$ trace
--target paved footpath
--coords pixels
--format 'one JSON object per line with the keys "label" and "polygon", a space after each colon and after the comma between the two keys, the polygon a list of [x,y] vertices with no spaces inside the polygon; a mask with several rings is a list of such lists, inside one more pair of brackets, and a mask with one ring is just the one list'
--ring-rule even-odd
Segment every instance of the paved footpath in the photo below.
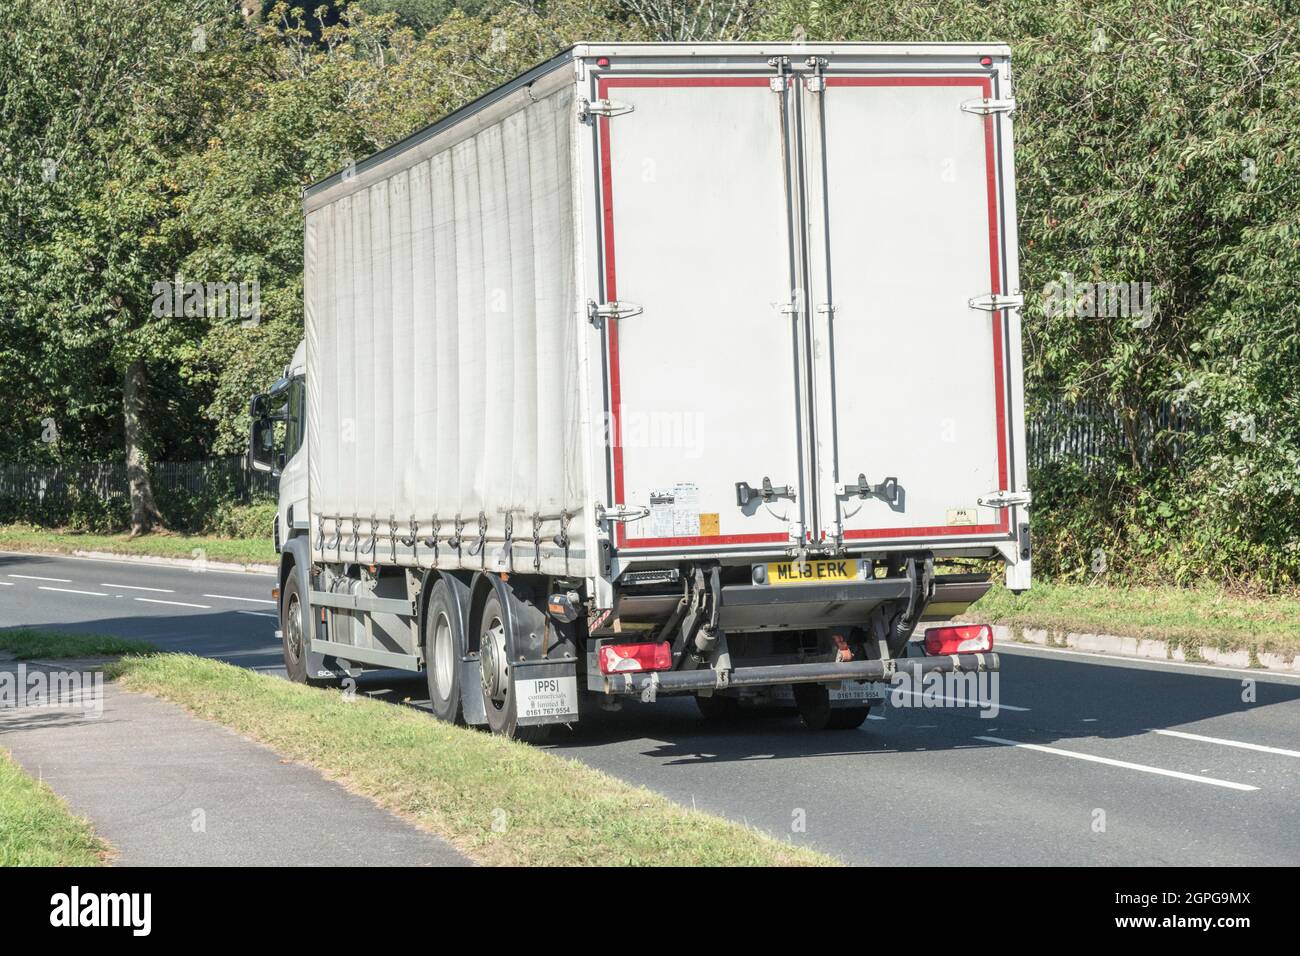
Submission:
{"label": "paved footpath", "polygon": [[[62,707],[39,706],[0,706],[0,742],[29,774],[45,781],[77,813],[90,819],[99,835],[116,847],[116,865],[212,866],[375,865],[470,865],[455,848],[300,764],[283,761],[276,753],[219,725],[200,720],[169,703],[103,683],[102,715],[95,717],[92,700],[53,690]],[[28,664],[27,673],[81,672],[89,663]],[[0,659],[0,681],[16,681],[20,663]]]}

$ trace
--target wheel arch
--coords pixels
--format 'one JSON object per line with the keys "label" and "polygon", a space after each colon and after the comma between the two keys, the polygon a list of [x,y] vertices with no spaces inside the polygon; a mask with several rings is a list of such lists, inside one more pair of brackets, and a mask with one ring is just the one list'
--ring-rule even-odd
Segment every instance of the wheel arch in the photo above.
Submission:
{"label": "wheel arch", "polygon": [[297,574],[302,600],[310,606],[310,583],[309,579],[310,555],[307,537],[302,535],[291,538],[283,544],[280,556],[277,585],[282,593],[288,582],[290,574]]}
{"label": "wheel arch", "polygon": [[501,604],[509,644],[507,650],[511,661],[541,659],[545,654],[548,630],[546,613],[536,601],[545,601],[543,581],[521,576],[504,579],[498,574],[480,572],[476,575],[472,585],[468,637],[473,646],[472,652],[477,652],[483,611],[489,597],[495,593]]}

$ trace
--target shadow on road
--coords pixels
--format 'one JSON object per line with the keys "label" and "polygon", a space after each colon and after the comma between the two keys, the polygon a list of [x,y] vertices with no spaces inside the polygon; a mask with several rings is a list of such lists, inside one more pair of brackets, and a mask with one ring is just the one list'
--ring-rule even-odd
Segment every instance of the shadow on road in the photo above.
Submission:
{"label": "shadow on road", "polygon": [[[949,749],[994,746],[971,738],[980,735],[1003,736],[1027,743],[1056,743],[1080,737],[1122,738],[1300,700],[1300,685],[1261,671],[1259,677],[1237,672],[1214,673],[1161,667],[1121,666],[1099,657],[1096,661],[1015,653],[1002,655],[1003,670],[999,677],[1000,703],[1014,706],[987,720],[977,708],[885,708],[882,720],[869,720],[857,731],[809,732],[792,715],[744,716],[726,722],[702,718],[690,698],[663,697],[653,705],[625,699],[617,713],[604,710],[594,698],[584,698],[580,724],[555,729],[550,746],[572,751],[642,740],[645,754],[674,763],[774,760],[819,756]],[[191,653],[270,673],[283,674],[282,655],[275,618],[231,611],[169,614],[157,611],[149,614],[28,625],[70,632],[107,634],[149,641],[164,651]],[[428,710],[425,675],[391,671],[368,672],[357,681],[356,691],[381,700]],[[18,627],[0,621],[0,632]]]}

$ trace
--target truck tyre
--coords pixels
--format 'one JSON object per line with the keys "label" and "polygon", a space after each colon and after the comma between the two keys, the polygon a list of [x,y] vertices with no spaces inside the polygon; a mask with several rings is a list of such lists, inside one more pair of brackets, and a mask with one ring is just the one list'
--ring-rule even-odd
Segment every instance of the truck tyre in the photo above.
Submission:
{"label": "truck tyre", "polygon": [[303,597],[295,569],[291,569],[282,591],[280,607],[280,626],[285,667],[290,681],[314,686],[327,686],[333,682],[331,678],[320,678],[309,675],[308,663],[311,655],[307,647],[307,638],[312,624],[310,609]]}
{"label": "truck tyre", "polygon": [[740,703],[738,698],[715,693],[710,696],[703,696],[697,695],[695,699],[697,707],[703,717],[711,721],[732,720],[740,715]]}
{"label": "truck tyre", "polygon": [[499,596],[494,592],[487,598],[480,616],[479,635],[480,672],[484,704],[489,729],[492,733],[528,742],[541,742],[549,736],[550,725],[519,726],[517,717],[514,670],[508,657],[509,649],[506,618]]}
{"label": "truck tyre", "polygon": [[828,688],[822,684],[796,684],[792,687],[800,718],[805,727],[811,730],[844,730],[859,728],[871,712],[871,705],[837,708],[832,708]]}
{"label": "truck tyre", "polygon": [[464,623],[445,578],[435,582],[430,595],[424,622],[424,652],[431,710],[437,719],[456,724],[463,724],[460,671],[466,643],[463,632]]}

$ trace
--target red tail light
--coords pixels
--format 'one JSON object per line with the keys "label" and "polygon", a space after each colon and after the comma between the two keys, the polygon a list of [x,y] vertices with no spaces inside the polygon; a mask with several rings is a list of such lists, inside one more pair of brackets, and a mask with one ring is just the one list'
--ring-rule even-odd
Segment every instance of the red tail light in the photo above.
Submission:
{"label": "red tail light", "polygon": [[602,674],[666,670],[672,668],[672,657],[670,644],[665,643],[653,643],[602,645],[598,652],[599,667]]}
{"label": "red tail light", "polygon": [[925,632],[925,646],[928,655],[937,656],[965,653],[974,653],[991,651],[993,644],[993,634],[990,625],[969,625],[961,626],[930,628]]}

